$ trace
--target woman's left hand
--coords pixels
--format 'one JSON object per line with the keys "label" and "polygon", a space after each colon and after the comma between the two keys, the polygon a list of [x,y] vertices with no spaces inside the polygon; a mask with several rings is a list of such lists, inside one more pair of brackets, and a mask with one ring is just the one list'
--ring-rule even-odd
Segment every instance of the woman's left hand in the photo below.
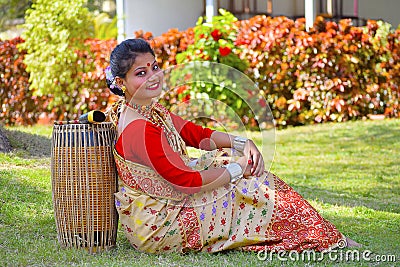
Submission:
{"label": "woman's left hand", "polygon": [[252,140],[248,139],[245,145],[244,151],[244,156],[251,159],[252,161],[251,174],[256,176],[258,177],[262,175],[264,173],[265,169],[263,157],[262,155]]}

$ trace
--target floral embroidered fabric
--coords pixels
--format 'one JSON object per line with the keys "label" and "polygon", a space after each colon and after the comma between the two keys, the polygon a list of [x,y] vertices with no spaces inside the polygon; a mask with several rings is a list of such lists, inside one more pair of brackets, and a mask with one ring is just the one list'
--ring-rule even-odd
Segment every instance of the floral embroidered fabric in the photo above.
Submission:
{"label": "floral embroidered fabric", "polygon": [[[212,190],[188,195],[179,191],[150,168],[124,159],[115,152],[115,158],[119,176],[119,191],[115,194],[116,206],[124,232],[132,246],[138,250],[151,253],[184,252],[189,250],[215,252],[232,249],[249,251],[270,250],[268,251],[291,250],[300,251],[310,249],[325,251],[336,247],[345,237],[329,222],[322,218],[312,206],[289,186],[276,176],[270,173],[265,173],[260,177],[251,176]],[[220,167],[236,160],[239,154],[231,148],[209,151],[201,155],[191,167],[197,171],[213,167]],[[169,123],[168,127],[175,136],[171,146],[182,154],[182,159],[189,164],[189,160],[183,143],[173,125]],[[170,121],[167,117],[164,121]]]}
{"label": "floral embroidered fabric", "polygon": [[[145,192],[138,187],[133,187],[125,183],[125,176],[131,176],[128,171],[120,172],[121,179],[119,191],[116,195],[116,204],[124,231],[130,242],[136,249],[152,253],[159,253],[175,251],[200,250],[210,252],[216,252],[224,250],[235,249],[250,251],[265,250],[277,251],[282,250],[295,250],[299,251],[310,249],[322,251],[334,248],[344,237],[331,223],[322,218],[312,206],[290,187],[275,175],[268,173],[260,177],[250,177],[207,192],[201,192],[191,195],[181,195],[183,200],[171,199],[171,190],[176,190],[169,185],[165,184],[170,189],[160,187],[161,183],[155,182],[157,178],[143,174],[142,179],[148,179],[152,180]],[[235,159],[231,149],[221,149],[206,153],[199,158],[194,168],[216,167]],[[125,164],[127,168],[136,166],[126,161],[120,164]],[[157,196],[151,196],[148,192],[158,191]],[[166,196],[161,196],[163,191]]]}

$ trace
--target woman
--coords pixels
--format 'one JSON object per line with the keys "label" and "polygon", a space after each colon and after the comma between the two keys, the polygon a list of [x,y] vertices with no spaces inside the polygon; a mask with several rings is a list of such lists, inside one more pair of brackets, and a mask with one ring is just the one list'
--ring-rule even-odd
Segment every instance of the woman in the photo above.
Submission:
{"label": "woman", "polygon": [[[158,65],[153,51],[147,42],[141,39],[129,39],[118,45],[111,53],[110,66],[107,70],[107,82],[112,92],[125,98],[125,102],[112,117],[117,118],[118,139],[115,146],[115,159],[119,175],[119,190],[116,194],[116,204],[122,227],[132,246],[141,251],[156,253],[177,251],[182,252],[191,250],[213,252],[235,249],[250,251],[310,250],[326,251],[345,244],[346,238],[329,222],[325,220],[298,194],[275,175],[265,172],[263,158],[253,141],[202,127],[189,122],[170,112],[154,100],[159,96],[162,90],[163,73]],[[186,145],[210,151],[195,161],[191,161],[186,152]]]}

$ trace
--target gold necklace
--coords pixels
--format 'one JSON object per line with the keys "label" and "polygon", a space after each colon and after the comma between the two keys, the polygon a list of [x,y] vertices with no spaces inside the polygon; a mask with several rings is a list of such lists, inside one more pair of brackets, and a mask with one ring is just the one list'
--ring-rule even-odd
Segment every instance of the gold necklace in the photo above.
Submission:
{"label": "gold necklace", "polygon": [[150,120],[151,118],[151,112],[153,104],[152,102],[150,105],[143,105],[133,104],[133,105],[127,102],[126,105],[128,107],[137,112],[137,113]]}

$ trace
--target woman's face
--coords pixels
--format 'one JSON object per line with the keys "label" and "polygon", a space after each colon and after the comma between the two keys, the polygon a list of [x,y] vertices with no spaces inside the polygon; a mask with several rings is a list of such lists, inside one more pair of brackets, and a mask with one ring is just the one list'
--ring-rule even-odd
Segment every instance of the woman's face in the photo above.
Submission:
{"label": "woman's face", "polygon": [[137,55],[134,63],[131,68],[126,75],[125,79],[122,79],[123,83],[126,87],[125,95],[128,102],[132,102],[136,104],[142,105],[146,105],[150,104],[153,98],[159,96],[162,90],[163,73],[159,67],[157,62],[154,57],[151,53],[145,53]]}

